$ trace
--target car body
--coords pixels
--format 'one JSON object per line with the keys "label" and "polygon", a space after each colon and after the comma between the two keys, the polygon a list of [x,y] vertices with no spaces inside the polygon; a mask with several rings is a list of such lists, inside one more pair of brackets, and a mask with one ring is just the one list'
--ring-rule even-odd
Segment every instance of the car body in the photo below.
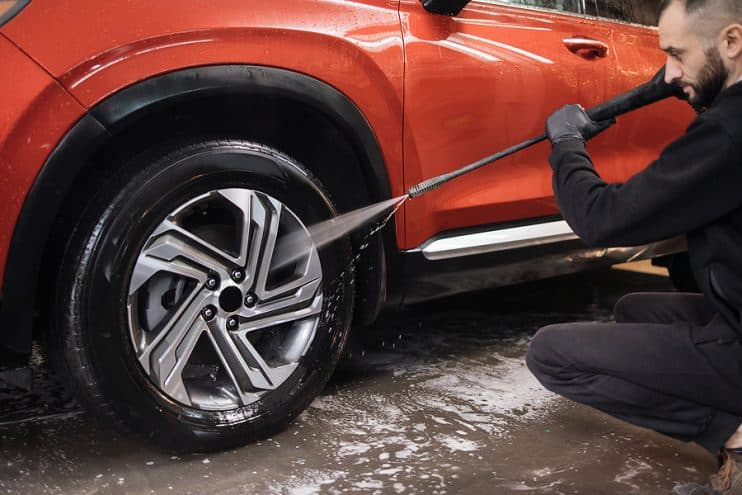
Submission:
{"label": "car body", "polygon": [[[655,28],[636,22],[652,18],[630,1],[564,3],[570,11],[539,7],[549,2],[505,2],[472,0],[453,16],[430,13],[418,0],[316,0],[146,2],[66,1],[32,0],[0,3],[0,108],[0,195],[5,209],[0,217],[1,332],[3,345],[20,354],[30,351],[34,308],[44,308],[59,290],[59,268],[70,263],[70,236],[98,186],[120,172],[122,160],[174,137],[187,139],[197,133],[216,138],[240,138],[271,147],[302,164],[323,185],[340,213],[403,194],[410,186],[543,132],[545,117],[562,105],[576,102],[589,107],[648,80],[663,63]],[[582,245],[561,220],[552,193],[547,143],[537,145],[404,204],[389,227],[368,241],[355,266],[354,320],[360,327],[373,321],[382,309],[455,293],[567,272],[590,264],[665,253],[677,248],[669,245],[595,250]],[[664,101],[620,118],[616,127],[590,142],[590,151],[604,179],[622,182],[647,164],[691,121],[692,111],[678,101]]]}

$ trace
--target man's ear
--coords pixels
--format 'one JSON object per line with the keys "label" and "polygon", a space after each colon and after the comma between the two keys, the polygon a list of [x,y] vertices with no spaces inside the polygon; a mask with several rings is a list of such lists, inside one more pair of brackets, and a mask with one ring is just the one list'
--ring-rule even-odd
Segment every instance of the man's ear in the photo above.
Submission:
{"label": "man's ear", "polygon": [[730,59],[737,59],[742,60],[742,24],[731,24],[722,31],[722,44],[721,51]]}

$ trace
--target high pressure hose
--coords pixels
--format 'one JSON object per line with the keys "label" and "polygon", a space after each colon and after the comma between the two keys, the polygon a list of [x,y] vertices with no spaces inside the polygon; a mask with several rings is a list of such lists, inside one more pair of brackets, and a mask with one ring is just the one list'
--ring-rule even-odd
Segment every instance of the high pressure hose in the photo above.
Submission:
{"label": "high pressure hose", "polygon": [[[591,119],[597,122],[613,119],[620,115],[672,96],[682,99],[687,99],[680,86],[674,83],[669,84],[665,83],[665,67],[663,66],[648,82],[587,110],[587,112]],[[458,169],[421,182],[409,188],[407,194],[410,198],[414,198],[437,188],[455,178],[524,149],[547,139],[546,135],[544,134],[530,139]]]}

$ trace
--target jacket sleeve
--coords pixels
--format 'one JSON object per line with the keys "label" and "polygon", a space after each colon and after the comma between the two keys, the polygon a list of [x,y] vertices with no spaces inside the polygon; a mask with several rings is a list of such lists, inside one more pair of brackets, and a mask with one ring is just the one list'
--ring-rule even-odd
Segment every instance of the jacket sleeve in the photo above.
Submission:
{"label": "jacket sleeve", "polygon": [[549,162],[554,170],[553,187],[557,202],[567,223],[588,246],[633,246],[661,240],[683,234],[710,223],[742,204],[742,149],[719,124],[705,120],[701,117],[692,124],[684,135],[667,147],[656,161],[624,183],[606,184],[596,172],[582,140],[569,140],[558,143],[553,147]]}

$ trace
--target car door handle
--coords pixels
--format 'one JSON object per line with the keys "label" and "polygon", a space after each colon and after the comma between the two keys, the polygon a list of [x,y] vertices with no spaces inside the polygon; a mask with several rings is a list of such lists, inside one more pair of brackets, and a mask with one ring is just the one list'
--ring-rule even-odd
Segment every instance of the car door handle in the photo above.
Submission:
{"label": "car door handle", "polygon": [[581,37],[564,38],[563,41],[568,50],[586,59],[604,58],[608,55],[609,49],[608,44],[600,41]]}

